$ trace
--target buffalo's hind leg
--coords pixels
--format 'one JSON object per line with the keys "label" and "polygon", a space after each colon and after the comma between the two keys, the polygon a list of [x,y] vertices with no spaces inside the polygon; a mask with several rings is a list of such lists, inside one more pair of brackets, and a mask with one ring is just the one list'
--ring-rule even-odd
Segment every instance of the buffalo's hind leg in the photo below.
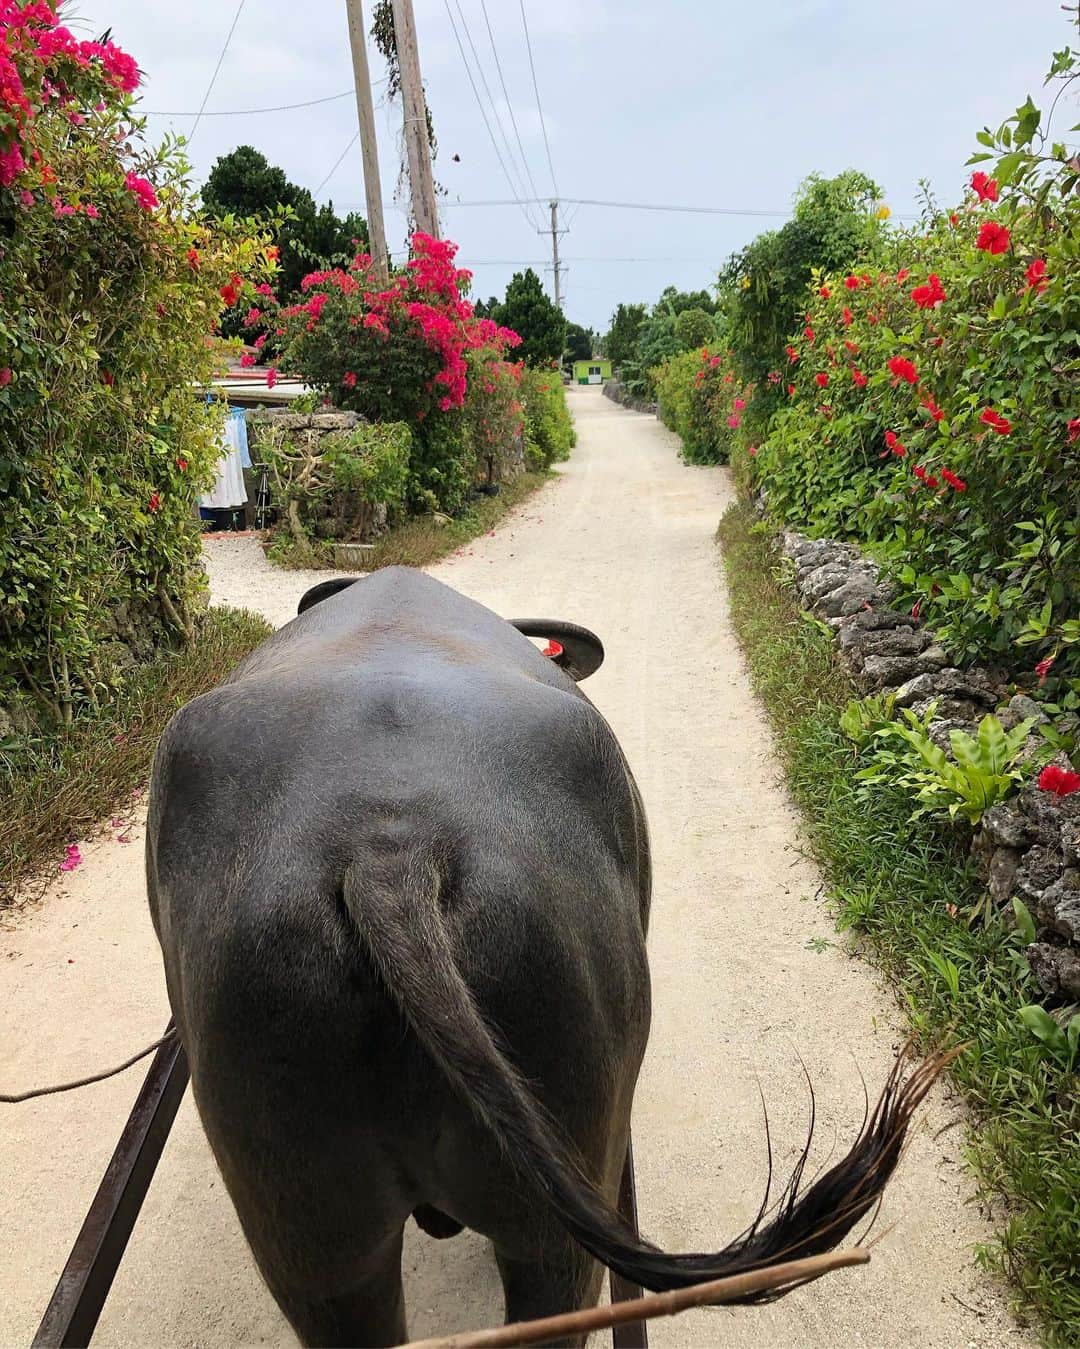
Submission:
{"label": "buffalo's hind leg", "polygon": [[[538,1319],[592,1306],[598,1299],[603,1270],[599,1263],[562,1230],[552,1230],[535,1256],[529,1259],[511,1258],[497,1248],[495,1252],[503,1285],[507,1323]],[[543,1341],[545,1345],[565,1349],[578,1349],[585,1344],[585,1335]]]}
{"label": "buffalo's hind leg", "polygon": [[302,1344],[320,1349],[357,1349],[376,1349],[403,1344],[407,1339],[406,1314],[401,1274],[402,1234],[400,1230],[378,1250],[364,1257],[362,1270],[355,1281],[345,1288],[330,1290],[299,1286],[289,1274],[261,1260],[260,1265],[270,1291],[293,1327]]}

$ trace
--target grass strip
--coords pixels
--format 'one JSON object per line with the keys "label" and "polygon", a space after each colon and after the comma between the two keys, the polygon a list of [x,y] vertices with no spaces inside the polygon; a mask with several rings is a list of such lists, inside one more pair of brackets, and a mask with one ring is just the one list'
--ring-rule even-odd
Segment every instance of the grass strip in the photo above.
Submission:
{"label": "grass strip", "polygon": [[179,651],[166,653],[137,670],[121,695],[98,715],[76,723],[68,730],[14,738],[0,744],[0,910],[12,906],[20,892],[33,878],[52,879],[67,844],[88,838],[106,817],[130,803],[133,791],[146,781],[159,737],[174,711],[218,682],[272,630],[259,616],[240,610],[212,607],[201,617],[195,642]]}
{"label": "grass strip", "polygon": [[833,639],[804,617],[780,578],[776,555],[748,503],[731,507],[719,526],[734,626],[748,661],[755,690],[768,710],[793,796],[801,809],[810,846],[824,874],[839,928],[863,937],[862,948],[895,984],[913,1029],[926,1047],[946,1039],[970,1043],[951,1071],[976,1116],[966,1150],[998,1230],[997,1239],[976,1252],[980,1264],[1004,1272],[1016,1287],[1018,1308],[1038,1320],[1048,1346],[1080,1346],[1080,1079],[1053,1060],[1017,1017],[1018,1007],[1041,999],[1014,933],[997,918],[971,920],[984,891],[965,852],[950,832],[928,822],[910,823],[911,801],[898,793],[883,792],[869,804],[857,794],[852,748],[838,730],[838,715],[857,692],[837,661]]}

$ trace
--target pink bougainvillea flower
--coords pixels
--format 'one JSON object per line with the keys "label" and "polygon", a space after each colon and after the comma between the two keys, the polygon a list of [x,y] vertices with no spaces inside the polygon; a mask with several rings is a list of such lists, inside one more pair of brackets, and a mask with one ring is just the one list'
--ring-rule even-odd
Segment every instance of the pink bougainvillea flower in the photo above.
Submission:
{"label": "pink bougainvillea flower", "polygon": [[138,200],[143,209],[149,211],[155,209],[159,203],[152,184],[146,178],[129,171],[125,177],[125,186]]}
{"label": "pink bougainvillea flower", "polygon": [[0,388],[5,387],[11,383],[13,378],[13,372],[9,366],[0,367]]}
{"label": "pink bougainvillea flower", "polygon": [[1080,790],[1080,774],[1051,763],[1043,769],[1038,778],[1037,783],[1039,789],[1056,795],[1060,797],[1064,797]]}
{"label": "pink bougainvillea flower", "polygon": [[240,366],[245,369],[253,367],[257,362],[257,357],[254,353],[244,352],[240,359]]}
{"label": "pink bougainvillea flower", "polygon": [[859,278],[854,275],[849,275],[845,278],[844,283],[845,287],[850,290],[854,290],[858,288],[860,284]]}
{"label": "pink bougainvillea flower", "polygon": [[942,477],[946,483],[958,492],[962,492],[966,490],[967,485],[965,481],[954,474],[948,469],[942,469]]}
{"label": "pink bougainvillea flower", "polygon": [[342,378],[342,383],[345,387],[352,388],[356,387],[358,378],[354,371],[346,371]]}
{"label": "pink bougainvillea flower", "polygon": [[829,379],[828,373],[823,372],[817,372],[814,377],[817,385],[822,388],[828,387]]}
{"label": "pink bougainvillea flower", "polygon": [[1073,418],[1067,424],[1067,435],[1070,443],[1075,442],[1080,436],[1080,418]]}
{"label": "pink bougainvillea flower", "polygon": [[994,201],[998,200],[999,191],[997,180],[990,178],[984,171],[975,171],[971,179],[971,186],[981,202]]}
{"label": "pink bougainvillea flower", "polygon": [[244,320],[244,325],[248,327],[254,327],[262,320],[262,312],[256,307],[251,307],[247,313]]}
{"label": "pink bougainvillea flower", "polygon": [[267,372],[266,381],[267,387],[271,389],[274,387],[278,380],[278,370],[272,366]]}
{"label": "pink bougainvillea flower", "polygon": [[1051,669],[1056,659],[1056,653],[1048,656],[1036,664],[1034,668],[1034,672],[1039,675],[1039,682],[1040,686],[1044,685]]}
{"label": "pink bougainvillea flower", "polygon": [[986,408],[980,415],[980,421],[990,427],[997,434],[1003,436],[1009,435],[1012,429],[1012,425],[1009,420],[992,408]]}
{"label": "pink bougainvillea flower", "polygon": [[152,513],[157,512],[161,506],[161,500],[159,492],[153,492],[148,501],[148,510]]}
{"label": "pink bougainvillea flower", "polygon": [[66,847],[64,859],[59,864],[59,870],[63,872],[69,872],[80,866],[83,860],[78,844],[71,844]]}
{"label": "pink bougainvillea flower", "polygon": [[976,241],[976,248],[994,255],[1003,254],[1010,247],[1011,237],[1008,228],[993,220],[987,220],[981,225]]}
{"label": "pink bougainvillea flower", "polygon": [[735,411],[739,411],[744,410],[746,405],[744,400],[741,398],[736,398],[733,402],[733,407]]}
{"label": "pink bougainvillea flower", "polygon": [[1046,264],[1043,259],[1034,259],[1025,271],[1026,289],[1035,289],[1038,294],[1044,293],[1048,286]]}
{"label": "pink bougainvillea flower", "polygon": [[936,308],[945,300],[946,295],[939,278],[937,274],[931,272],[925,285],[916,286],[911,293],[911,298],[919,308]]}
{"label": "pink bougainvillea flower", "polygon": [[741,425],[741,420],[737,413],[733,413],[727,420],[727,425],[732,429],[736,429]]}
{"label": "pink bougainvillea flower", "polygon": [[748,449],[748,454],[752,457],[756,457],[758,453],[758,446],[749,446]]}
{"label": "pink bougainvillea flower", "polygon": [[903,381],[915,386],[918,382],[918,374],[914,363],[909,359],[897,356],[890,359],[887,363],[887,367],[894,377],[896,383]]}

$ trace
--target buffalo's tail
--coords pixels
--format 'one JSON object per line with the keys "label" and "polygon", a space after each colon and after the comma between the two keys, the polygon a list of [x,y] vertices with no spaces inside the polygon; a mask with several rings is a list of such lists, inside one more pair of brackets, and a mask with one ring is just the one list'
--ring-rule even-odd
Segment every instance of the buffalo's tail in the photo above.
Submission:
{"label": "buffalo's tail", "polygon": [[[354,864],[346,870],[343,891],[345,905],[386,989],[422,1045],[527,1184],[538,1187],[565,1228],[599,1261],[626,1279],[659,1293],[831,1250],[876,1205],[898,1161],[908,1123],[951,1054],[924,1061],[905,1077],[905,1055],[900,1057],[848,1155],[802,1190],[806,1150],[777,1203],[740,1235],[715,1253],[668,1254],[637,1236],[586,1175],[580,1157],[508,1059],[484,1019],[460,971],[440,903],[441,868],[435,857],[420,850],[399,854],[395,866]],[[781,1290],[735,1300],[766,1300],[791,1290],[789,1284]]]}

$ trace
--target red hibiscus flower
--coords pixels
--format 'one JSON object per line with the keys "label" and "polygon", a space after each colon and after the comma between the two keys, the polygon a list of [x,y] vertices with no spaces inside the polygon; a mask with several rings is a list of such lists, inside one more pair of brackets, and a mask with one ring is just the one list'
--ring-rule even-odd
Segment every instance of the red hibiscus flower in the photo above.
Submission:
{"label": "red hibiscus flower", "polygon": [[903,381],[915,386],[918,382],[917,370],[913,362],[909,359],[898,356],[890,359],[887,363],[887,367],[894,377],[895,382]]}
{"label": "red hibiscus flower", "polygon": [[1009,420],[991,408],[985,408],[980,416],[980,421],[987,425],[999,435],[1006,436],[1010,434],[1012,426]]}
{"label": "red hibiscus flower", "polygon": [[998,255],[1005,252],[1010,247],[1010,233],[1008,228],[993,220],[987,220],[981,225],[976,241],[977,248],[993,255]]}
{"label": "red hibiscus flower", "polygon": [[945,300],[946,296],[938,275],[931,273],[926,284],[915,287],[911,293],[911,298],[919,308],[935,308]]}
{"label": "red hibiscus flower", "polygon": [[815,374],[815,381],[818,386],[822,388],[826,387],[829,382],[829,377],[827,373],[823,372],[819,372]]}
{"label": "red hibiscus flower", "polygon": [[1038,778],[1037,783],[1040,789],[1054,794],[1060,797],[1068,796],[1080,789],[1080,774],[1068,769],[1061,768],[1057,765],[1050,764],[1043,769]]}
{"label": "red hibiscus flower", "polygon": [[996,201],[999,194],[997,181],[988,177],[984,171],[975,171],[971,179],[971,186],[981,202]]}
{"label": "red hibiscus flower", "polygon": [[221,286],[219,292],[221,297],[227,306],[231,307],[235,306],[239,298],[239,291],[232,285],[227,283]]}
{"label": "red hibiscus flower", "polygon": [[1049,283],[1046,277],[1046,262],[1041,259],[1034,259],[1025,271],[1026,289],[1034,289],[1040,294],[1046,289]]}
{"label": "red hibiscus flower", "polygon": [[1036,664],[1034,668],[1034,672],[1039,675],[1039,683],[1040,687],[1044,685],[1048,675],[1056,659],[1056,654],[1051,654]]}

